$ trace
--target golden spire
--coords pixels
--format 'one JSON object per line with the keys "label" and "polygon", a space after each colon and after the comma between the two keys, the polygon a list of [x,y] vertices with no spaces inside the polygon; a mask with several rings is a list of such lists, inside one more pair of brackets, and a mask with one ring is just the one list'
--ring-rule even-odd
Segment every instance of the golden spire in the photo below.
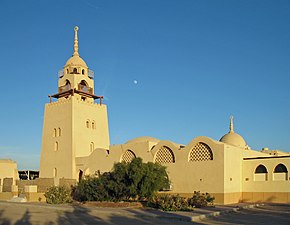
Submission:
{"label": "golden spire", "polygon": [[80,29],[76,26],[75,25],[74,31],[75,31],[74,46],[74,51],[73,56],[79,56],[78,49],[78,29]]}
{"label": "golden spire", "polygon": [[230,119],[230,128],[229,126],[230,130],[230,133],[234,133],[234,128],[233,121],[233,117],[231,114]]}

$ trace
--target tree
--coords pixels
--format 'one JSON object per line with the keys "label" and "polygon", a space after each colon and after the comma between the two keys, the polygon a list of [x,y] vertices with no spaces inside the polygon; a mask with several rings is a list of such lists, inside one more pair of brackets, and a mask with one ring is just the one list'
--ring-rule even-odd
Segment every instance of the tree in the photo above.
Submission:
{"label": "tree", "polygon": [[107,172],[103,174],[99,174],[98,177],[84,179],[80,181],[74,190],[74,199],[81,201],[118,201],[122,200],[151,198],[158,191],[169,187],[169,181],[165,166],[151,162],[143,163],[141,158],[135,158],[129,163],[122,162],[114,164],[112,172]]}

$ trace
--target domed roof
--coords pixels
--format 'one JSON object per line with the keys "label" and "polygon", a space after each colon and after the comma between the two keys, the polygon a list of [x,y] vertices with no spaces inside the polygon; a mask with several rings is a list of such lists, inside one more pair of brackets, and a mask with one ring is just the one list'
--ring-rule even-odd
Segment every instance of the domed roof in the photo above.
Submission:
{"label": "domed roof", "polygon": [[151,142],[156,142],[156,143],[160,141],[160,140],[157,139],[152,137],[146,136],[141,136],[143,137],[138,137],[133,139],[126,142],[126,144],[133,143],[144,142],[148,142],[146,141]]}
{"label": "domed roof", "polygon": [[78,55],[73,55],[72,57],[68,59],[65,65],[66,66],[73,66],[71,65],[86,67],[87,69],[87,65],[83,59]]}
{"label": "domed roof", "polygon": [[230,120],[230,129],[229,133],[225,134],[220,140],[220,142],[221,142],[232,145],[243,148],[246,148],[247,146],[247,144],[242,136],[237,133],[234,132],[233,125],[233,118],[231,115]]}

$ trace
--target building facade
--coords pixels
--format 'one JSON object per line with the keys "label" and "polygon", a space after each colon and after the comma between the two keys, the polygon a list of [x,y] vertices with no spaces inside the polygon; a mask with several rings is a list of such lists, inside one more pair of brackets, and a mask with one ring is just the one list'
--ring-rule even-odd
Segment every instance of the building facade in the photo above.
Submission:
{"label": "building facade", "polygon": [[79,180],[85,175],[93,175],[99,172],[110,171],[116,162],[129,162],[136,157],[141,157],[144,162],[155,162],[166,166],[171,183],[171,189],[168,193],[190,196],[195,191],[207,192],[214,195],[217,203],[228,204],[243,201],[253,202],[257,201],[270,202],[290,202],[290,180],[288,172],[290,165],[290,153],[265,149],[258,151],[252,150],[247,144],[243,137],[234,131],[233,119],[231,116],[229,133],[225,134],[219,141],[204,136],[192,139],[187,145],[178,144],[165,140],[160,140],[150,137],[140,137],[119,145],[110,145],[107,113],[107,109],[102,100],[103,96],[95,96],[93,73],[78,53],[78,28],[75,26],[74,52],[72,57],[68,60],[63,69],[59,74],[58,93],[50,96],[51,101],[45,107],[40,168],[40,178],[53,178],[56,185],[60,179],[70,179]]}

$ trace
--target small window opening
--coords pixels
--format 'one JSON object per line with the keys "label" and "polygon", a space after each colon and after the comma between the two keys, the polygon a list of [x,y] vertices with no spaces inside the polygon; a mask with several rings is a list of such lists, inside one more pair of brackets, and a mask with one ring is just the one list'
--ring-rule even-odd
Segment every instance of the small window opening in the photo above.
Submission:
{"label": "small window opening", "polygon": [[95,122],[93,120],[92,125],[92,129],[96,129]]}
{"label": "small window opening", "polygon": [[92,141],[90,144],[90,152],[93,152],[94,150],[94,143]]}
{"label": "small window opening", "polygon": [[84,75],[84,69],[82,69],[82,75]]}
{"label": "small window opening", "polygon": [[57,132],[56,128],[54,128],[53,137],[56,137],[57,136]]}
{"label": "small window opening", "polygon": [[86,97],[81,97],[81,100],[84,101],[86,100]]}
{"label": "small window opening", "polygon": [[58,136],[61,136],[61,128],[58,128]]}
{"label": "small window opening", "polygon": [[77,74],[78,72],[77,73],[77,68],[74,68],[73,70],[73,74]]}
{"label": "small window opening", "polygon": [[86,127],[89,128],[90,128],[90,123],[87,119],[86,123]]}
{"label": "small window opening", "polygon": [[57,142],[55,142],[54,149],[54,151],[58,151],[59,147],[59,143]]}
{"label": "small window opening", "polygon": [[57,168],[54,168],[53,172],[53,176],[56,177],[57,177]]}

